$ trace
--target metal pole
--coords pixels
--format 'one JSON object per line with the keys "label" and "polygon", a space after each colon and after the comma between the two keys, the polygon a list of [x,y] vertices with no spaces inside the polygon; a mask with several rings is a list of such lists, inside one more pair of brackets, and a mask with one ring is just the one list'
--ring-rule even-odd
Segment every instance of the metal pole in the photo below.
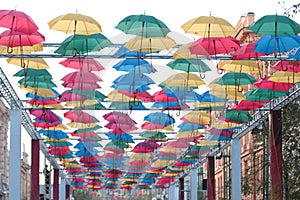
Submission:
{"label": "metal pole", "polygon": [[65,200],[66,198],[66,192],[65,194],[66,190],[66,182],[65,178],[61,178],[60,180],[61,180],[59,191],[59,200]]}
{"label": "metal pole", "polygon": [[31,194],[30,199],[33,200],[39,199],[40,186],[39,185],[39,175],[40,157],[40,142],[41,141],[32,139],[31,142]]}
{"label": "metal pole", "polygon": [[168,189],[168,200],[175,200],[179,198],[176,198],[176,194],[175,189],[176,186],[173,184],[171,184]]}
{"label": "metal pole", "polygon": [[207,166],[207,199],[210,200],[214,200],[216,199],[216,195],[215,178],[215,160],[213,156],[208,156],[207,159],[208,159]]}
{"label": "metal pole", "polygon": [[198,191],[198,182],[197,178],[198,180],[197,174],[198,176],[197,169],[197,168],[193,169],[192,169],[190,173],[190,179],[191,195],[191,199],[198,199],[197,195]]}
{"label": "metal pole", "polygon": [[54,173],[53,186],[53,200],[59,200],[59,169],[54,169]]}
{"label": "metal pole", "polygon": [[13,109],[11,110],[10,111],[10,154],[9,185],[9,199],[12,200],[17,200],[21,199],[21,118],[21,110],[17,109]]}
{"label": "metal pole", "polygon": [[241,188],[241,157],[240,140],[238,139],[232,139],[231,142],[232,149],[231,153],[232,163],[232,200],[240,200],[242,199]]}

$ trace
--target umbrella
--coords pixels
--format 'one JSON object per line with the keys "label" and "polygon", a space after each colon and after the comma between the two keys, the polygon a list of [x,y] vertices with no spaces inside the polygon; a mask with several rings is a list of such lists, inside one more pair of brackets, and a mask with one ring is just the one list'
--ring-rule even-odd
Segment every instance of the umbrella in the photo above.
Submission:
{"label": "umbrella", "polygon": [[263,107],[264,105],[265,104],[269,102],[268,100],[264,101],[252,101],[246,100],[242,100],[240,101],[232,107],[230,108],[233,110],[255,110],[255,109]]}
{"label": "umbrella", "polygon": [[63,55],[70,55],[74,56],[74,54],[83,54],[85,53],[98,51],[104,48],[112,45],[112,42],[106,37],[102,34],[100,33],[96,33],[98,34],[87,35],[75,34],[77,35],[72,35],[67,38],[61,43],[59,48],[54,51],[54,53],[57,53]]}
{"label": "umbrella", "polygon": [[224,19],[219,17],[211,16],[200,16],[198,17],[190,20],[181,26],[182,29],[187,33],[195,34],[204,38],[217,37],[226,37],[232,35],[234,35],[236,32],[235,28],[227,21]]}
{"label": "umbrella", "polygon": [[[41,43],[37,44],[36,44],[32,46],[25,46],[11,47],[8,53],[7,49],[8,51],[8,47],[6,46],[0,46],[0,54],[6,54],[11,52],[12,55],[20,55],[28,53],[36,52],[44,50],[43,49],[43,44]],[[23,59],[22,57],[21,59]]]}
{"label": "umbrella", "polygon": [[268,35],[264,35],[257,41],[254,50],[256,52],[260,52],[266,54],[274,54],[278,53],[287,52],[295,48],[300,46],[300,36],[296,35],[284,35],[278,36]]}
{"label": "umbrella", "polygon": [[[189,49],[189,47],[195,42],[188,42],[188,43],[181,45],[173,54],[173,59],[199,59],[201,56],[196,54],[192,54]],[[202,56],[207,56],[209,55],[208,52],[205,52],[205,49],[200,46],[198,47],[203,49],[200,51],[204,54]]]}
{"label": "umbrella", "polygon": [[126,17],[119,22],[115,28],[116,28],[122,31],[127,34],[130,34],[144,37],[148,38],[149,37],[165,37],[170,31],[170,30],[162,21],[158,19],[153,16],[142,14],[140,15],[130,15]]}
{"label": "umbrella", "polygon": [[223,113],[223,117],[224,117],[231,122],[240,123],[244,123],[248,122],[252,120],[252,118],[248,111],[240,110],[226,110],[224,114]]}
{"label": "umbrella", "polygon": [[68,68],[77,69],[77,70],[86,71],[99,71],[104,70],[104,68],[96,59],[92,58],[68,58],[58,63]]}
{"label": "umbrella", "polygon": [[296,60],[300,60],[300,48],[298,48],[295,50],[290,54],[289,54],[288,58],[295,59]]}
{"label": "umbrella", "polygon": [[32,94],[37,94],[35,95],[41,96],[47,98],[54,98],[56,97],[56,93],[51,90],[53,89],[45,88],[37,88],[28,86],[24,87],[23,85],[18,86],[22,89],[27,91],[31,93]]}
{"label": "umbrella", "polygon": [[258,58],[258,57],[263,56],[267,55],[266,54],[259,52],[255,52],[254,49],[255,47],[257,42],[255,41],[243,45],[239,48],[232,54],[232,58],[236,60],[249,60],[253,58],[259,59]]}
{"label": "umbrella", "polygon": [[268,80],[271,81],[278,82],[293,83],[300,82],[300,73],[287,71],[277,71],[271,75]]}
{"label": "umbrella", "polygon": [[102,79],[95,74],[95,73],[87,71],[74,71],[76,72],[72,72],[64,76],[61,80],[65,82],[63,83],[93,83],[102,81]]}
{"label": "umbrella", "polygon": [[22,67],[24,64],[26,68],[39,69],[37,70],[44,69],[49,68],[49,67],[46,61],[42,58],[8,58],[7,61],[7,63],[17,65]]}
{"label": "umbrella", "polygon": [[158,51],[171,49],[172,47],[176,46],[176,41],[171,38],[167,36],[165,37],[150,37],[146,38],[144,37],[136,36],[128,41],[125,45],[125,47],[131,51],[151,52],[155,52]]}
{"label": "umbrella", "polygon": [[260,71],[259,64],[254,60],[221,60],[219,64],[219,68],[223,70],[227,70],[233,72],[243,72],[249,74],[255,74],[260,73],[261,69]]}
{"label": "umbrella", "polygon": [[100,122],[99,121],[99,120],[88,113],[81,110],[70,110],[64,113],[64,117],[69,119],[73,122],[90,123]]}
{"label": "umbrella", "polygon": [[167,126],[171,125],[175,123],[175,119],[171,116],[168,114],[161,112],[154,112],[149,114],[144,117],[144,120],[150,122],[154,124],[162,125],[163,126]]}
{"label": "umbrella", "polygon": [[34,32],[30,34],[8,30],[6,30],[0,34],[0,45],[6,46],[9,47],[28,46],[32,46],[36,44],[38,44],[45,41],[45,37],[40,33],[37,31]]}
{"label": "umbrella", "polygon": [[277,70],[280,71],[296,72],[300,72],[300,60],[298,61],[299,60],[294,61],[296,60],[279,60],[279,61],[275,63],[272,67],[272,68]]}
{"label": "umbrella", "polygon": [[[211,95],[216,96],[216,97],[225,99],[227,100],[223,101],[223,105],[228,100],[241,100],[245,99],[245,97],[242,92],[243,91],[243,87],[239,86],[231,85],[223,85],[211,83],[208,87],[212,89],[209,91]],[[221,104],[216,104],[219,105]]]}
{"label": "umbrella", "polygon": [[246,94],[245,92],[246,100],[253,101],[261,101],[272,100],[272,99],[280,97],[285,96],[289,93],[287,92],[286,92],[278,90],[273,90],[262,88],[256,88],[256,89],[249,91]]}
{"label": "umbrella", "polygon": [[270,76],[267,76],[269,77],[265,77],[267,78],[263,80],[260,80],[254,83],[255,86],[259,88],[264,88],[268,89],[273,90],[288,91],[294,84],[293,83],[279,82],[269,81]]}
{"label": "umbrella", "polygon": [[169,77],[159,85],[163,86],[170,87],[172,86],[186,88],[199,88],[197,87],[205,84],[205,83],[200,77],[195,74],[191,73],[184,72],[180,73],[177,73]]}
{"label": "umbrella", "polygon": [[147,61],[143,59],[137,58],[127,58],[124,60],[122,60],[117,63],[114,66],[113,64],[113,68],[117,70],[118,71],[124,71],[126,72],[137,71],[140,73],[144,73],[148,74],[151,73],[156,72],[156,70],[152,65],[152,64]]}
{"label": "umbrella", "polygon": [[50,110],[30,110],[29,113],[37,118],[46,122],[50,122],[48,123],[54,122],[61,121],[61,118],[56,114],[52,111]]}
{"label": "umbrella", "polygon": [[48,25],[50,29],[60,31],[69,34],[69,33],[78,34],[88,35],[100,33],[102,32],[101,26],[100,25],[96,20],[89,16],[77,13],[69,13],[67,14],[58,16],[53,19],[49,22],[48,21]]}
{"label": "umbrella", "polygon": [[215,84],[231,86],[241,86],[250,84],[250,85],[257,81],[254,77],[246,73],[242,72],[228,72],[224,74],[214,82]]}
{"label": "umbrella", "polygon": [[182,71],[189,72],[204,72],[211,71],[210,67],[202,60],[200,59],[175,59],[168,63],[167,62],[167,66],[171,67],[170,68]]}
{"label": "umbrella", "polygon": [[146,141],[142,142],[141,142],[136,145],[131,151],[131,152],[138,153],[146,153],[153,152],[156,148],[157,147],[153,146],[154,145]]}
{"label": "umbrella", "polygon": [[[240,46],[239,41],[231,36],[229,36],[224,38],[222,37],[215,37],[205,38],[201,38],[197,40],[189,47],[190,51],[192,54],[196,54],[203,55],[203,47],[206,53],[207,51],[209,55],[225,54],[229,54],[232,52],[236,51]],[[200,48],[198,47],[201,46]]]}
{"label": "umbrella", "polygon": [[26,34],[30,34],[38,30],[38,26],[35,23],[32,18],[25,13],[20,11],[14,10],[0,10],[0,27],[8,28],[14,31],[21,32]]}
{"label": "umbrella", "polygon": [[211,124],[210,123],[210,118],[211,118],[210,114],[207,113],[202,111],[191,111],[189,112],[180,118],[182,121],[187,122],[192,124],[205,125]]}
{"label": "umbrella", "polygon": [[266,15],[257,20],[257,21],[248,27],[248,29],[253,31],[258,34],[266,34],[275,36],[286,35],[295,35],[299,33],[300,31],[300,26],[298,23],[286,16],[275,14],[277,15]]}

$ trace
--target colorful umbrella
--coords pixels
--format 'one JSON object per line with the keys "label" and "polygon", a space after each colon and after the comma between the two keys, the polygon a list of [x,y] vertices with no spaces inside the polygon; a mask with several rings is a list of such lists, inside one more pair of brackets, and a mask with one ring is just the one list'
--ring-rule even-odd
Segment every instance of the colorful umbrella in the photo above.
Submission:
{"label": "colorful umbrella", "polygon": [[255,86],[259,88],[263,88],[273,90],[287,91],[294,85],[293,83],[279,82],[269,81],[270,76],[269,76],[267,77],[265,78],[267,79],[260,80],[254,83]]}
{"label": "colorful umbrella", "polygon": [[8,50],[8,47],[6,46],[0,46],[0,54],[4,54],[11,53],[13,55],[22,55],[28,53],[37,52],[39,51],[43,51],[43,44],[39,43],[40,44],[36,44],[32,46],[23,46],[13,47],[9,49],[9,53],[7,50]]}
{"label": "colorful umbrella", "polygon": [[45,41],[45,36],[44,36],[40,33],[37,31],[34,32],[30,34],[8,30],[6,30],[0,34],[0,45],[6,46],[9,47],[29,46],[32,46],[40,43]]}
{"label": "colorful umbrella", "polygon": [[14,31],[21,32],[26,34],[30,34],[38,30],[38,26],[35,23],[32,18],[25,13],[20,11],[14,10],[0,10],[0,26],[6,28],[8,28]]}
{"label": "colorful umbrella", "polygon": [[257,42],[255,41],[253,42],[247,43],[243,45],[232,54],[232,58],[236,60],[249,60],[253,58],[259,59],[258,58],[258,57],[263,56],[267,55],[266,54],[259,52],[255,52],[254,50]]}
{"label": "colorful umbrella", "polygon": [[286,16],[275,14],[277,15],[266,15],[257,20],[257,21],[248,27],[248,29],[253,31],[258,34],[266,34],[275,36],[286,35],[295,35],[299,33],[300,31],[300,26],[298,23]]}
{"label": "colorful umbrella", "polygon": [[278,82],[293,83],[300,82],[300,73],[287,71],[277,71],[271,75],[268,80],[271,81]]}
{"label": "colorful umbrella", "polygon": [[224,117],[231,122],[240,123],[246,123],[252,120],[252,116],[250,115],[248,111],[240,110],[226,110],[224,114],[223,113],[223,117]]}
{"label": "colorful umbrella", "polygon": [[68,58],[58,63],[68,68],[77,69],[77,70],[86,71],[99,71],[104,70],[104,68],[96,59],[92,58]]}
{"label": "colorful umbrella", "polygon": [[298,61],[299,60],[294,61],[296,60],[279,60],[281,61],[277,61],[272,67],[274,69],[275,69],[279,71],[296,72],[300,72],[300,60]]}
{"label": "colorful umbrella", "polygon": [[256,74],[260,73],[261,70],[258,63],[254,60],[222,60],[221,62],[220,60],[219,67],[220,69],[232,72],[241,72],[249,74]]}
{"label": "colorful umbrella", "polygon": [[[195,42],[190,42],[185,44],[184,44],[179,47],[173,54],[173,59],[200,59],[201,57],[200,55],[194,54],[191,53],[189,49],[189,47]],[[207,51],[206,53],[204,48],[203,47],[201,51],[203,54],[202,56],[207,56],[209,55]],[[201,48],[201,46],[198,47]]]}
{"label": "colorful umbrella", "polygon": [[272,100],[272,99],[280,97],[285,96],[289,93],[287,92],[286,92],[278,90],[271,90],[263,88],[257,88],[255,89],[250,91],[246,93],[245,92],[246,100],[253,101],[257,101]]}
{"label": "colorful umbrella", "polygon": [[71,120],[71,122],[89,123],[91,123],[99,122],[99,120],[87,112],[80,110],[70,110],[64,113],[64,117]]}
{"label": "colorful umbrella", "polygon": [[288,57],[289,58],[297,60],[300,60],[300,48],[295,49],[293,52],[291,52]]}
{"label": "colorful umbrella", "polygon": [[130,15],[126,17],[119,22],[115,28],[116,28],[122,31],[127,34],[130,34],[145,37],[145,38],[152,37],[165,37],[170,31],[170,30],[162,21],[158,19],[153,16],[142,14],[140,15]]}
{"label": "colorful umbrella", "polygon": [[257,81],[254,77],[246,73],[242,72],[229,72],[224,74],[213,83],[221,85],[241,86],[250,84],[250,85]]}
{"label": "colorful umbrella", "polygon": [[24,64],[25,68],[28,68],[37,69],[37,70],[49,68],[49,67],[46,61],[42,58],[8,58],[7,61],[7,63],[17,65],[22,67]]}
{"label": "colorful umbrella", "polygon": [[230,108],[233,110],[255,110],[255,109],[263,107],[264,105],[265,104],[269,102],[268,100],[264,101],[252,101],[246,100],[242,100],[240,101],[232,107]]}
{"label": "colorful umbrella", "polygon": [[72,72],[64,76],[61,80],[65,82],[63,83],[93,83],[102,81],[103,80],[94,73],[87,71],[74,71],[76,72]]}
{"label": "colorful umbrella", "polygon": [[173,69],[182,71],[187,72],[204,72],[211,71],[210,67],[202,60],[200,59],[175,59],[170,62],[166,65]]}
{"label": "colorful umbrella", "polygon": [[235,28],[226,20],[222,18],[213,16],[200,16],[198,17],[190,20],[181,26],[182,29],[187,33],[195,34],[204,38],[217,37],[225,37],[230,36],[235,34],[236,32]]}
{"label": "colorful umbrella", "polygon": [[137,58],[127,58],[124,60],[122,60],[115,64],[112,68],[116,69],[118,71],[124,71],[126,72],[137,71],[140,73],[147,73],[145,74],[153,73],[157,71],[152,65],[152,64],[147,61],[143,59]]}
{"label": "colorful umbrella", "polygon": [[75,34],[77,35],[72,35],[67,38],[61,43],[59,48],[54,51],[54,53],[57,53],[63,55],[71,55],[73,56],[77,54],[86,54],[84,53],[99,51],[104,48],[112,45],[112,42],[106,37],[102,34],[100,33],[96,33],[98,34],[87,35],[83,35]]}
{"label": "colorful umbrella", "polygon": [[205,83],[198,75],[191,73],[183,72],[181,73],[177,73],[169,77],[164,81],[160,84],[160,86],[165,87],[170,87],[175,86],[173,87],[190,88],[199,88],[197,87],[205,84]]}
{"label": "colorful umbrella", "polygon": [[100,33],[102,32],[101,26],[100,25],[96,20],[89,16],[77,13],[69,13],[67,14],[58,16],[53,19],[49,22],[48,21],[48,25],[50,29],[60,31],[68,34],[70,33],[75,34],[79,34],[88,35]]}

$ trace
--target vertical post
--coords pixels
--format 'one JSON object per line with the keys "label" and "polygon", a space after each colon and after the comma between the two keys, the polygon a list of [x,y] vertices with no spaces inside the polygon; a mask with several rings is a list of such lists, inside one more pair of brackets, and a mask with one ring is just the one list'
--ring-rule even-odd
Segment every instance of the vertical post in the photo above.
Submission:
{"label": "vertical post", "polygon": [[10,187],[9,198],[10,200],[14,200],[21,199],[21,122],[22,118],[21,117],[22,115],[21,110],[17,109],[11,109],[10,112],[10,156],[9,183],[9,189]]}
{"label": "vertical post", "polygon": [[241,157],[240,140],[238,139],[232,139],[231,142],[232,151],[231,149],[232,173],[232,200],[240,200],[242,199],[241,188]]}
{"label": "vertical post", "polygon": [[197,168],[193,169],[192,169],[190,173],[190,181],[191,195],[191,199],[198,199],[197,195],[198,193],[198,175]]}
{"label": "vertical post", "polygon": [[70,186],[68,183],[66,186],[66,197],[65,195],[66,199],[67,200],[71,199],[70,198]]}
{"label": "vertical post", "polygon": [[40,144],[39,140],[32,139],[31,142],[31,195],[30,199],[33,200],[39,199],[39,175],[40,157]]}
{"label": "vertical post", "polygon": [[59,200],[59,169],[54,169],[54,173],[53,186],[53,200]]}
{"label": "vertical post", "polygon": [[282,166],[283,162],[282,153],[282,121],[281,110],[272,110],[270,111],[269,120],[270,148],[270,167],[271,189],[271,199],[274,200],[282,200],[283,198],[283,175]]}
{"label": "vertical post", "polygon": [[66,182],[65,178],[62,177],[61,180],[59,187],[60,185],[59,192],[59,199],[61,200],[65,200],[66,193],[65,195],[66,189]]}
{"label": "vertical post", "polygon": [[213,156],[208,156],[208,160],[207,173],[207,199],[210,200],[214,200],[216,199],[216,195],[215,178],[215,161]]}
{"label": "vertical post", "polygon": [[184,177],[180,177],[182,178],[179,178],[179,200],[184,200]]}
{"label": "vertical post", "polygon": [[175,187],[175,185],[173,184],[171,184],[168,189],[168,200],[176,200]]}

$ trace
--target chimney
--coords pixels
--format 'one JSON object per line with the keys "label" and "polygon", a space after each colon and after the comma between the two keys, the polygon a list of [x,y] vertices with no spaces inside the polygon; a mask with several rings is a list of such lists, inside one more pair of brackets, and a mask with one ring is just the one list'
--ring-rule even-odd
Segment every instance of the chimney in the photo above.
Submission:
{"label": "chimney", "polygon": [[255,22],[254,21],[255,16],[254,12],[248,12],[244,22],[244,27],[248,27]]}

